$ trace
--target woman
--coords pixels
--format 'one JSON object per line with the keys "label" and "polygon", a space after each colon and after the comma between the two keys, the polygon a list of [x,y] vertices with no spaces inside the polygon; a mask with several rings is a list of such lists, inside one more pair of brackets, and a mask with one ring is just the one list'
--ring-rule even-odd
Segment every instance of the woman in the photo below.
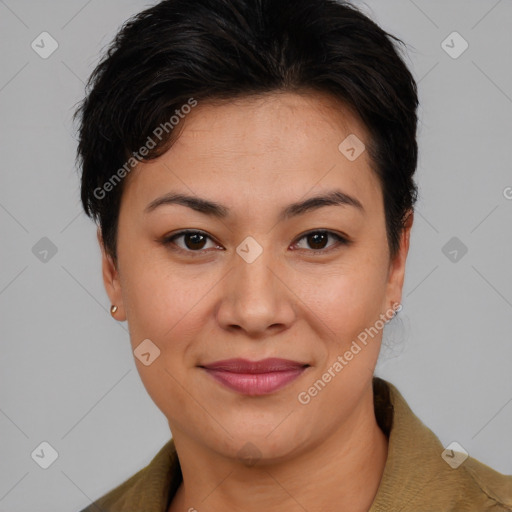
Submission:
{"label": "woman", "polygon": [[373,376],[385,325],[399,310],[415,200],[417,86],[394,45],[393,38],[350,5],[327,0],[166,0],[137,15],[122,28],[104,59],[91,76],[90,89],[77,114],[80,120],[78,153],[82,171],[82,199],[85,212],[97,221],[104,281],[114,319],[127,322],[138,371],[148,393],[166,417],[173,437],[146,467],[85,510],[158,512],[239,510],[248,511],[397,511],[512,510],[512,477],[503,475],[466,455],[459,446],[444,448],[434,434],[415,417],[394,385]]}

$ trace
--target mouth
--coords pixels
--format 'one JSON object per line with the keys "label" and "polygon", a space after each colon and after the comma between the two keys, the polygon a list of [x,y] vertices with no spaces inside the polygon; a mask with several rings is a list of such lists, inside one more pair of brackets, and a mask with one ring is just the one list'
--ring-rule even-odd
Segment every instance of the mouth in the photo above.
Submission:
{"label": "mouth", "polygon": [[215,380],[226,387],[241,394],[252,396],[266,395],[278,391],[299,377],[311,365],[290,360],[275,358],[269,358],[257,361],[251,361],[243,359],[231,359],[200,366]]}

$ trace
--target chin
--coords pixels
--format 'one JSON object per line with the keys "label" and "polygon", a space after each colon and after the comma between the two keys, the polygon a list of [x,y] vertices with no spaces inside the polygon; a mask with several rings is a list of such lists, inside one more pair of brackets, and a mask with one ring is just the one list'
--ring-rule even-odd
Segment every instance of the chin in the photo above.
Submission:
{"label": "chin", "polygon": [[[237,427],[225,425],[231,436],[226,434],[220,439],[203,440],[213,450],[225,457],[238,460],[247,466],[253,466],[268,465],[283,462],[296,455],[299,450],[304,448],[306,442],[304,430],[295,425],[284,426],[280,424],[286,416],[282,415],[274,421],[257,426],[257,425]],[[245,424],[248,419],[244,419]]]}

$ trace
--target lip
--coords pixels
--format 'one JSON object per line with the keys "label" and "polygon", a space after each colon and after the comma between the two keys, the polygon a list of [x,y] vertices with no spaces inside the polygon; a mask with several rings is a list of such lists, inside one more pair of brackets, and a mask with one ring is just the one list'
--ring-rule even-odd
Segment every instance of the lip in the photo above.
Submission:
{"label": "lip", "polygon": [[257,361],[251,361],[241,358],[224,360],[201,366],[209,375],[229,389],[245,395],[254,396],[270,394],[281,389],[301,375],[309,365],[305,363],[279,358],[269,358]]}

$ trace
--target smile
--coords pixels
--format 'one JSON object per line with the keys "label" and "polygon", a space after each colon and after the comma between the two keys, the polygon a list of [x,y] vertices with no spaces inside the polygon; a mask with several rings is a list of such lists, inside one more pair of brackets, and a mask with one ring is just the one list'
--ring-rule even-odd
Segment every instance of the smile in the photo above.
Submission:
{"label": "smile", "polygon": [[218,382],[230,389],[239,393],[250,396],[256,396],[269,394],[281,389],[301,375],[309,365],[304,363],[282,359],[272,358],[256,361],[250,361],[242,359],[233,359],[221,361],[206,365],[201,366],[208,374]]}

